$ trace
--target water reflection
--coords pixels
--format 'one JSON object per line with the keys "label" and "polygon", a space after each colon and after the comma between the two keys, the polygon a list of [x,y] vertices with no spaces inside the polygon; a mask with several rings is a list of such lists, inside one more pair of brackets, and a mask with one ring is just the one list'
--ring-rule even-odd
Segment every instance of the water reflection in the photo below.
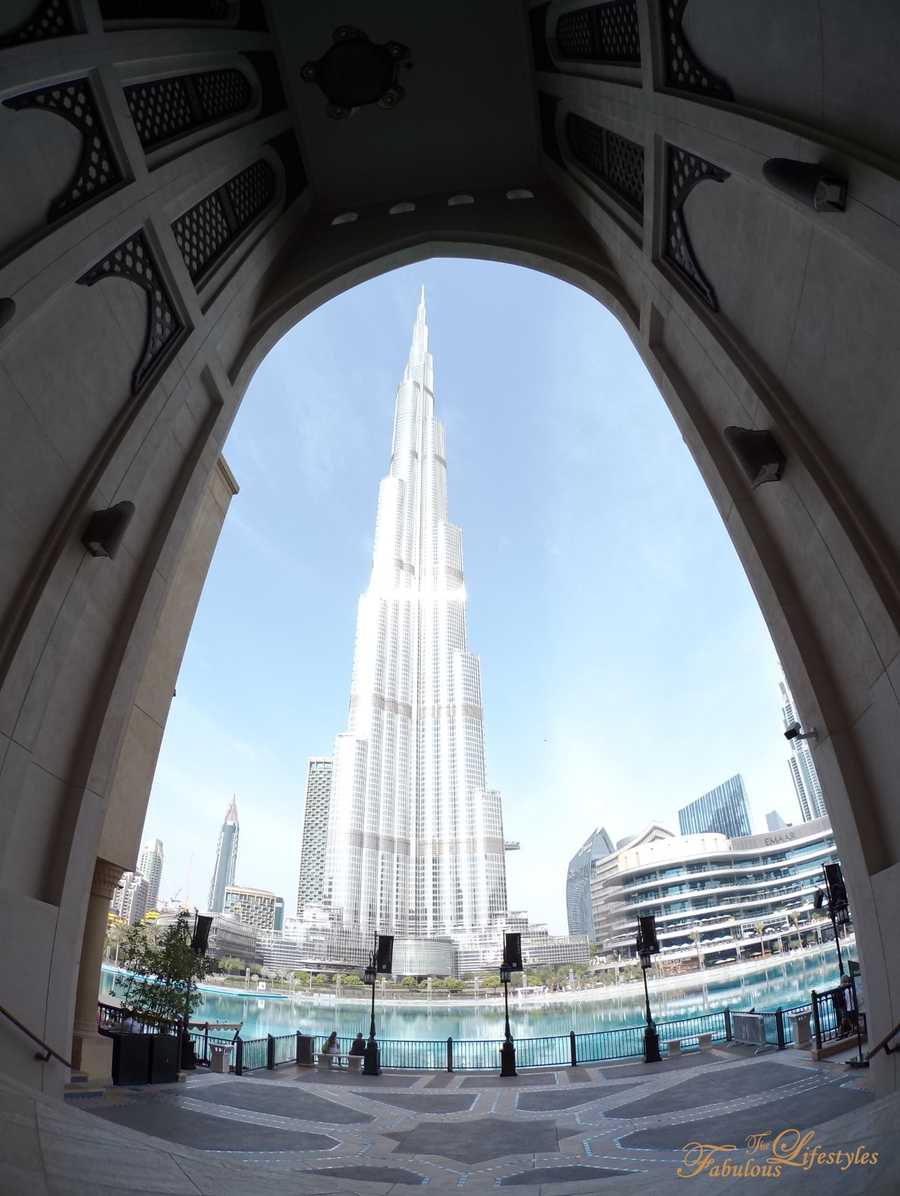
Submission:
{"label": "water reflection", "polygon": [[[751,974],[731,979],[711,979],[700,988],[671,988],[651,996],[655,1016],[660,1020],[722,1009],[763,1009],[786,1008],[809,1000],[810,989],[824,990],[838,984],[838,967],[833,948],[825,948],[821,954],[772,963]],[[204,1002],[193,1017],[201,1021],[243,1022],[242,1036],[247,1038],[293,1031],[326,1032],[336,1028],[342,1036],[368,1030],[368,1005],[364,1002],[335,1004],[333,997],[298,994],[292,999],[242,997],[206,992]],[[635,991],[605,999],[557,1004],[526,1001],[511,1008],[512,1032],[519,1038],[619,1028],[643,1022],[643,995]],[[383,1006],[378,1009],[379,1037],[417,1040],[472,1039],[502,1038],[503,1012],[501,1001],[496,1006],[471,1008],[417,1005],[413,1007]],[[111,992],[115,975],[104,969],[101,979],[100,1000]]]}

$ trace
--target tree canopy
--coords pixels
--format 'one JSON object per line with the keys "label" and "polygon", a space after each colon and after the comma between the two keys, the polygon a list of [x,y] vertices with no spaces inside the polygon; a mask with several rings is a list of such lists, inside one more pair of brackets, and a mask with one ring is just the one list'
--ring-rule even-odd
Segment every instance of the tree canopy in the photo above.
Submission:
{"label": "tree canopy", "polygon": [[127,1009],[149,1018],[172,1023],[185,1020],[203,1002],[203,996],[195,986],[210,972],[209,957],[196,955],[191,949],[191,930],[188,911],[180,911],[173,923],[155,937],[146,925],[139,923],[130,928],[123,943],[123,963],[127,971],[116,980],[114,995],[119,996]]}

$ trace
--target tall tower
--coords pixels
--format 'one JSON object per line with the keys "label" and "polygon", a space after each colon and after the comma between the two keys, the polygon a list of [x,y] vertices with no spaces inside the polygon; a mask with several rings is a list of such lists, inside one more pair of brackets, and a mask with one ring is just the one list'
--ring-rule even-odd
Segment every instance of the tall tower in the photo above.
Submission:
{"label": "tall tower", "polygon": [[297,899],[297,917],[302,918],[305,906],[322,904],[329,814],[331,802],[333,763],[331,758],[314,758],[309,759],[307,777]]}
{"label": "tall tower", "polygon": [[[791,742],[792,754],[788,760],[788,764],[800,807],[803,821],[809,821],[822,817],[828,817],[820,783],[808,741],[795,738]],[[782,717],[785,729],[798,720],[793,697],[784,680],[779,685],[782,698]]]}
{"label": "tall tower", "polygon": [[152,910],[157,908],[164,857],[162,841],[157,839],[143,843],[140,853],[137,870],[148,882],[147,909]]}
{"label": "tall tower", "polygon": [[706,833],[710,832],[722,834],[730,838],[749,836],[751,832],[748,803],[742,778],[738,773],[678,811],[679,829],[682,835]]}
{"label": "tall tower", "polygon": [[425,937],[447,936],[458,939],[486,933],[505,919],[507,902],[501,796],[486,787],[479,659],[468,651],[461,529],[448,522],[445,432],[435,415],[434,382],[423,287],[408,360],[396,397],[389,471],[379,485],[372,569],[368,590],[359,598],[348,726],[336,739],[324,893],[334,918],[348,928]]}
{"label": "tall tower", "polygon": [[239,835],[239,825],[235,797],[230,803],[223,823],[219,833],[215,863],[209,890],[208,911],[213,913],[222,912],[224,905],[225,887],[234,884],[237,858]]}

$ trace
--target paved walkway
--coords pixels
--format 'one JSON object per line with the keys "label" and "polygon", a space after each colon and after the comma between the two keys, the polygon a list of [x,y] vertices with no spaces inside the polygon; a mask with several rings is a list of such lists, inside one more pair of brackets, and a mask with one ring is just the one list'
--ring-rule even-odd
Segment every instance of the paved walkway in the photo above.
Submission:
{"label": "paved walkway", "polygon": [[770,1150],[746,1151],[747,1136],[790,1129],[816,1132],[808,1146],[880,1153],[879,1164],[783,1166],[781,1176],[705,1174],[692,1180],[718,1191],[815,1192],[815,1196],[900,1192],[900,1153],[896,1132],[900,1099],[876,1102],[865,1086],[867,1076],[832,1063],[813,1065],[794,1051],[755,1056],[735,1047],[708,1050],[657,1065],[630,1063],[524,1073],[515,1081],[469,1074],[386,1073],[376,1078],[292,1068],[241,1077],[196,1073],[179,1085],[111,1089],[101,1095],[58,1103],[0,1081],[0,1188],[2,1196],[119,1196],[158,1192],[179,1196],[282,1196],[289,1193],[401,1196],[416,1185],[477,1194],[511,1186],[522,1196],[576,1196],[652,1189],[654,1196],[685,1190],[685,1145],[693,1141],[731,1148],[717,1155],[717,1163],[764,1168]]}

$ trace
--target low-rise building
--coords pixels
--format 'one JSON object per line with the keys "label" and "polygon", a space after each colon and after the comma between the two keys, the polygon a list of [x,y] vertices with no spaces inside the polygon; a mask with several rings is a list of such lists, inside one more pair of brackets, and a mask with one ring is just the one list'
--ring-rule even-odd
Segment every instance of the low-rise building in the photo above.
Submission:
{"label": "low-rise building", "polygon": [[822,865],[837,860],[829,819],[822,818],[774,832],[729,839],[719,834],[678,835],[660,824],[653,824],[600,865],[592,879],[595,930],[602,952],[624,958],[634,958],[637,920],[641,915],[654,914],[662,958],[699,958],[701,963],[714,964],[749,958],[776,947],[809,943],[817,935],[820,919],[814,916],[815,893],[823,887]]}
{"label": "low-rise building", "polygon": [[273,930],[275,926],[277,905],[279,900],[273,892],[243,886],[229,885],[224,888],[224,899],[223,912],[232,915],[246,924],[255,927],[259,932]]}

